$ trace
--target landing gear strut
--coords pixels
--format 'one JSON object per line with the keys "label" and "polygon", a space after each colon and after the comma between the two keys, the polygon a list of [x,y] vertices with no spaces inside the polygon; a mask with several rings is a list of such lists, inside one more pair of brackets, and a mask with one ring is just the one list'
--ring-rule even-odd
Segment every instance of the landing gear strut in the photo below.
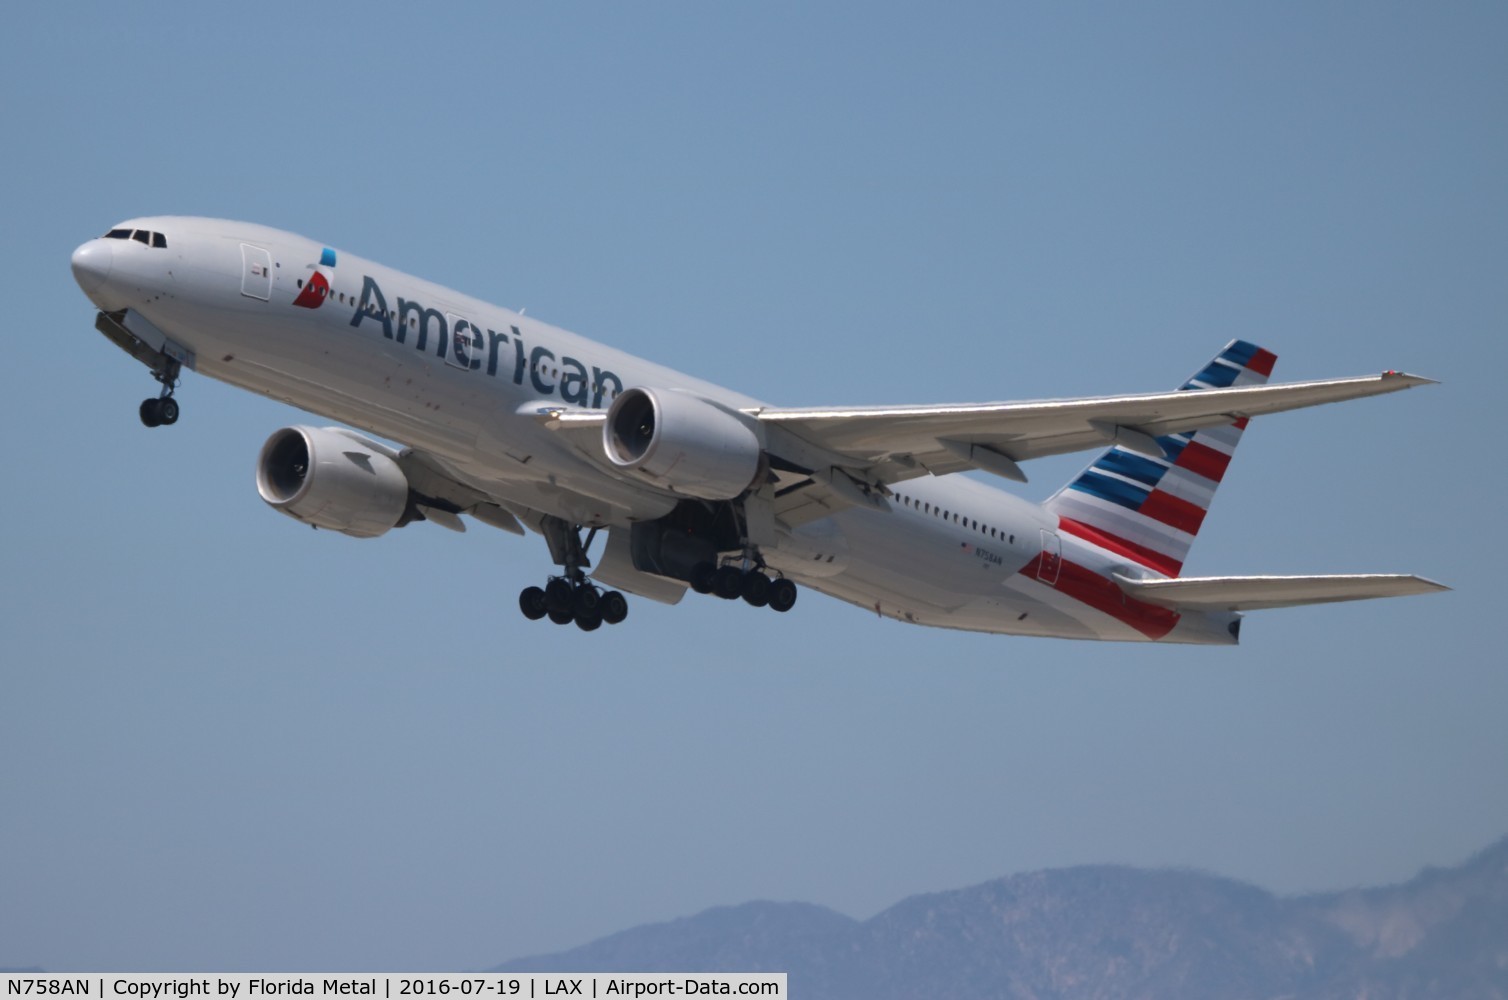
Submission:
{"label": "landing gear strut", "polygon": [[175,424],[179,417],[179,405],[173,397],[174,391],[179,383],[180,362],[170,359],[161,370],[154,369],[151,374],[163,386],[158,397],[145,399],[139,406],[139,415],[141,422],[148,428]]}
{"label": "landing gear strut", "polygon": [[592,529],[584,543],[580,537],[581,527],[549,515],[543,519],[542,528],[556,562],[564,568],[564,574],[550,578],[544,588],[533,586],[524,589],[519,596],[520,609],[527,619],[538,620],[547,617],[553,622],[562,625],[574,623],[583,631],[594,631],[603,624],[616,625],[627,617],[628,605],[623,595],[616,591],[602,591],[585,575],[584,568],[591,565],[586,553],[597,529]]}

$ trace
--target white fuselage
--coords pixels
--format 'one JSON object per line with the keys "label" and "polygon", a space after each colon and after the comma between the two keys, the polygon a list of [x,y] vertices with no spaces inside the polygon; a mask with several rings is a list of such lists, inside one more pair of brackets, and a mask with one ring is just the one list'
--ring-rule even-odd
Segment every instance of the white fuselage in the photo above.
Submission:
{"label": "white fuselage", "polygon": [[[542,407],[603,409],[625,388],[678,388],[744,411],[763,403],[516,313],[338,250],[332,266],[320,266],[326,245],[266,226],[197,218],[159,217],[121,223],[122,228],[162,232],[165,248],[131,239],[99,239],[76,252],[90,260],[85,291],[103,311],[134,310],[164,334],[192,370],[426,452],[453,477],[508,504],[590,526],[623,526],[667,514],[677,500],[586,456],[537,416]],[[1115,554],[1058,531],[1057,518],[1038,505],[962,476],[925,477],[896,484],[889,511],[853,506],[797,528],[763,553],[771,566],[807,586],[888,617],[932,626],[1039,636],[1232,644],[1234,614],[1177,614],[1124,598],[1109,574],[1131,568]]]}

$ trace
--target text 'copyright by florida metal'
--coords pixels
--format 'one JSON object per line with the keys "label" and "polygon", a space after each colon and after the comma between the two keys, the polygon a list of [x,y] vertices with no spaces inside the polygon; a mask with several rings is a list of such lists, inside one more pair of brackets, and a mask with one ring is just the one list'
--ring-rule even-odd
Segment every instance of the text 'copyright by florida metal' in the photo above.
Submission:
{"label": "text 'copyright by florida metal'", "polygon": [[515,1000],[554,998],[635,998],[724,996],[786,998],[786,973],[652,973],[398,974],[160,974],[138,973],[106,974],[8,974],[0,975],[5,984],[0,999],[15,997],[84,998],[91,1000],[192,1000],[199,997],[220,1000],[266,1000],[271,997],[322,1000],[329,998],[370,997],[385,1000],[421,1000],[469,998]]}

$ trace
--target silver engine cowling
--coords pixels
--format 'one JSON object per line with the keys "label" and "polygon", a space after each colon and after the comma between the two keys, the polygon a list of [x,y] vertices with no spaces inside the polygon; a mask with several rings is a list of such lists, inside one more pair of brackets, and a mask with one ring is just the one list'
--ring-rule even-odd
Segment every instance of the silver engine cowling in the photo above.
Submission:
{"label": "silver engine cowling", "polygon": [[277,430],[262,447],[257,464],[256,481],[259,494],[268,505],[304,523],[358,537],[378,537],[398,524],[408,504],[409,482],[387,450],[340,429],[293,426]]}
{"label": "silver engine cowling", "polygon": [[603,430],[603,444],[607,457],[616,467],[630,472],[665,490],[706,500],[725,500],[737,497],[750,487],[759,473],[762,449],[757,433],[744,419],[699,397],[674,390],[631,388],[619,394],[610,407]]}

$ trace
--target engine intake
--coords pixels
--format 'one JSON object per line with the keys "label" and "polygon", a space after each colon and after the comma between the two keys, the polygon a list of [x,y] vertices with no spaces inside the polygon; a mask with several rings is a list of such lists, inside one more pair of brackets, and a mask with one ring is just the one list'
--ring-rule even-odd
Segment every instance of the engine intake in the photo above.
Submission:
{"label": "engine intake", "polygon": [[277,510],[304,523],[358,537],[378,537],[398,524],[408,504],[409,486],[406,477],[392,457],[368,443],[337,429],[294,426],[277,430],[262,447],[257,464],[257,489],[263,500]]}
{"label": "engine intake", "polygon": [[681,494],[709,500],[726,500],[739,496],[753,483],[759,471],[762,448],[756,432],[739,417],[699,397],[680,392],[633,387],[618,395],[610,408],[602,435],[606,456],[618,468],[632,472],[660,487]]}

